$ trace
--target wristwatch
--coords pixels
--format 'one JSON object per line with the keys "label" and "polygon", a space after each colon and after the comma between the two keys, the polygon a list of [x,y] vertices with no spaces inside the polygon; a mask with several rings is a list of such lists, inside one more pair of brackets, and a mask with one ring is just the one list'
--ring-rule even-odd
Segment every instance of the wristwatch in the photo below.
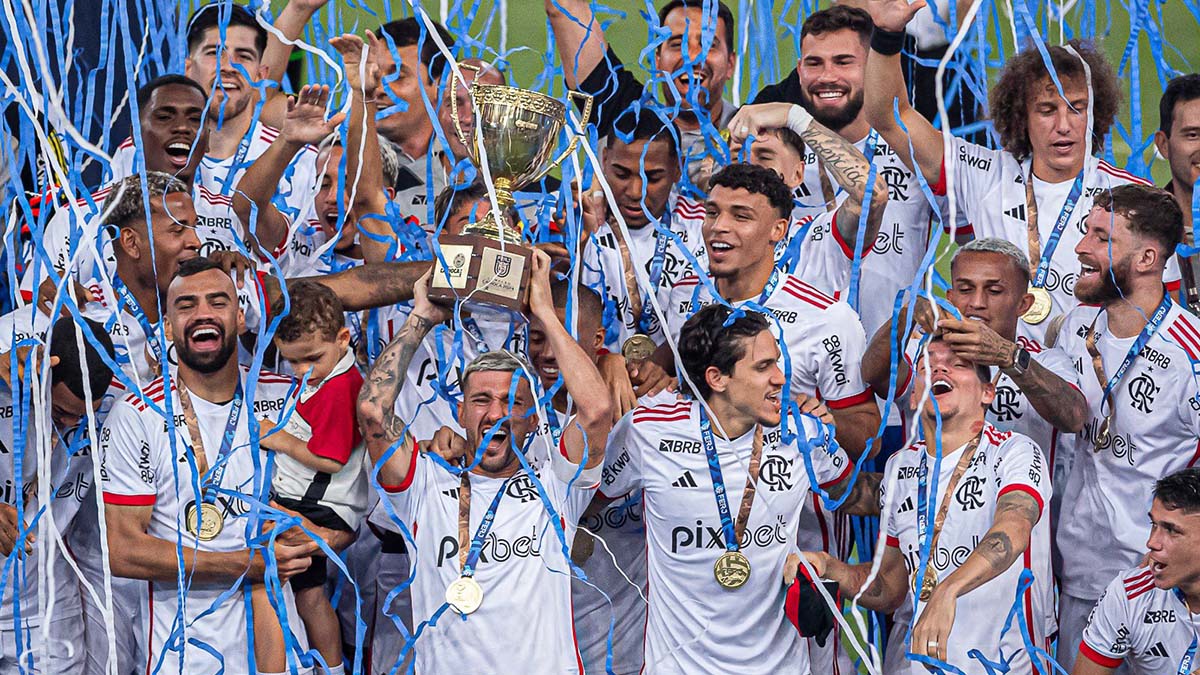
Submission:
{"label": "wristwatch", "polygon": [[1003,369],[1013,376],[1018,377],[1024,374],[1030,366],[1031,360],[1031,356],[1029,352],[1018,344],[1014,353],[1012,364]]}

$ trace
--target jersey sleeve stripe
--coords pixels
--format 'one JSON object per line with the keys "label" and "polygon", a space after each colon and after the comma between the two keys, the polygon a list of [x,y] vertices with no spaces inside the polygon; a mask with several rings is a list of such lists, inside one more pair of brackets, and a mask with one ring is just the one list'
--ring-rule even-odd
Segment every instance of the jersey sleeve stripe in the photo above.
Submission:
{"label": "jersey sleeve stripe", "polygon": [[1155,588],[1153,580],[1148,580],[1136,588],[1126,590],[1127,600],[1133,600],[1150,591]]}
{"label": "jersey sleeve stripe", "polygon": [[802,292],[822,302],[830,304],[836,302],[835,298],[814,287],[801,279],[793,275],[788,275],[785,285],[797,291]]}
{"label": "jersey sleeve stripe", "polygon": [[819,309],[826,309],[835,302],[831,299],[827,301],[817,298],[802,290],[800,290],[790,285],[785,285],[783,289],[785,293],[803,301]]}
{"label": "jersey sleeve stripe", "polygon": [[[832,236],[848,259],[853,261],[855,257],[855,244],[850,243],[845,240],[837,225],[837,212],[835,212],[831,222],[831,228]],[[864,249],[862,253],[862,259],[866,258],[873,248],[873,242],[868,242],[864,241]]]}
{"label": "jersey sleeve stripe", "polygon": [[937,182],[929,186],[932,193],[936,196],[946,196],[947,191],[946,158],[943,157]]}
{"label": "jersey sleeve stripe", "polygon": [[865,403],[871,401],[874,396],[873,391],[868,387],[858,394],[840,399],[826,399],[824,402],[827,408],[833,410],[844,409]]}
{"label": "jersey sleeve stripe", "polygon": [[900,545],[898,538],[891,535],[886,535],[886,546],[887,546],[899,549]]}
{"label": "jersey sleeve stripe", "polygon": [[832,486],[836,485],[846,479],[851,473],[853,469],[853,463],[848,462],[846,466],[839,476],[834,479],[819,485],[821,489],[827,489]]}
{"label": "jersey sleeve stripe", "polygon": [[1153,573],[1148,569],[1123,580],[1126,591],[1133,589],[1142,585],[1147,581],[1153,581]]}
{"label": "jersey sleeve stripe", "polygon": [[1007,485],[998,492],[997,499],[1011,492],[1024,492],[1034,498],[1039,507],[1039,516],[1044,510],[1044,502],[1042,496],[1030,485],[1018,483]]}
{"label": "jersey sleeve stripe", "polygon": [[1107,668],[1116,668],[1122,665],[1124,659],[1110,657],[1100,653],[1088,645],[1086,641],[1081,641],[1079,646],[1080,654],[1097,664]]}
{"label": "jersey sleeve stripe", "polygon": [[[418,460],[415,448],[411,448],[413,453],[410,457],[409,466],[407,472],[402,481],[399,485],[390,485],[380,482],[380,486],[385,492],[392,493],[397,493],[402,492],[411,487],[415,475],[415,471]],[[405,442],[410,443],[411,439],[406,439]]]}
{"label": "jersey sleeve stripe", "polygon": [[117,506],[152,506],[156,500],[156,495],[152,494],[142,495],[124,495],[105,491],[103,494],[103,500],[105,504]]}
{"label": "jersey sleeve stripe", "polygon": [[1152,183],[1141,177],[1135,175],[1129,172],[1114,166],[1106,161],[1100,160],[1097,168],[1107,174],[1126,181],[1143,185],[1152,185]]}

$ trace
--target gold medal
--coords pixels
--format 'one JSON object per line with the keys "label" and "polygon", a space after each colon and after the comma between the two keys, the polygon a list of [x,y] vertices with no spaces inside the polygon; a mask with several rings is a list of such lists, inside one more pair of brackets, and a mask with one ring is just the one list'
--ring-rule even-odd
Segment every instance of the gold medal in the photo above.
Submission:
{"label": "gold medal", "polygon": [[[934,577],[927,575],[925,582],[921,586],[919,597],[920,601],[924,602],[928,602],[932,596],[937,585],[937,581]],[[917,576],[915,571],[912,577],[912,586],[914,593],[917,591]]]}
{"label": "gold medal", "polygon": [[590,531],[586,532],[581,528],[576,532],[570,552],[572,561],[575,565],[580,566],[584,564],[593,555],[595,544],[595,537]]}
{"label": "gold medal", "polygon": [[658,347],[648,335],[638,333],[632,336],[625,341],[622,346],[621,351],[622,356],[629,362],[638,363],[643,362],[651,356]]}
{"label": "gold medal", "polygon": [[223,517],[220,510],[215,504],[202,502],[198,511],[194,502],[187,506],[185,514],[185,525],[187,532],[201,541],[210,541],[216,538],[223,529]]}
{"label": "gold medal", "polygon": [[1021,319],[1026,323],[1032,325],[1038,324],[1046,320],[1049,316],[1053,307],[1051,297],[1048,291],[1041,287],[1030,285],[1028,292],[1033,296],[1034,300],[1029,309],[1022,315]]}
{"label": "gold medal", "polygon": [[471,576],[461,576],[447,587],[445,598],[450,607],[459,613],[465,615],[475,612],[481,606],[483,599],[483,590],[477,581]]}
{"label": "gold medal", "polygon": [[1097,454],[1110,445],[1110,426],[1111,416],[1105,416],[1100,423],[1097,434],[1096,442],[1094,445],[1094,450]]}
{"label": "gold medal", "polygon": [[731,590],[739,588],[747,582],[751,573],[751,567],[748,559],[739,551],[726,551],[717,560],[714,565],[714,576],[721,587]]}

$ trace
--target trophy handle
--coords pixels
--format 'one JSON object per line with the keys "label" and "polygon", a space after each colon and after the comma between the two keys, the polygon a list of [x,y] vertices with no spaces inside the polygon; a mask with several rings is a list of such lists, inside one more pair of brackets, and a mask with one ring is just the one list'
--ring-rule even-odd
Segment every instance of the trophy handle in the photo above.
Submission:
{"label": "trophy handle", "polygon": [[[526,180],[531,183],[540,180],[552,170],[558,166],[572,153],[583,133],[574,133],[567,148],[556,158],[547,164],[545,168],[534,177]],[[570,89],[567,93],[568,99],[575,99],[583,101],[583,109],[580,123],[586,125],[593,107],[593,96]]]}
{"label": "trophy handle", "polygon": [[[451,90],[449,94],[449,101],[451,109],[454,129],[456,135],[464,147],[471,147],[471,143],[466,137],[460,125],[459,120],[457,104],[457,86],[460,80],[456,70],[451,68]],[[457,63],[457,68],[470,70],[478,74],[481,70],[480,66],[464,63]],[[465,78],[461,82],[466,86]],[[590,112],[590,103],[588,108]]]}

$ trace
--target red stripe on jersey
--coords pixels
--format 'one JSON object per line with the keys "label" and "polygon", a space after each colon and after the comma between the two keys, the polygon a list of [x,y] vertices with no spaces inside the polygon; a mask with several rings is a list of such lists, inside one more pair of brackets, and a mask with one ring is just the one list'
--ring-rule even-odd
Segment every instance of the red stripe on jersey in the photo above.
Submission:
{"label": "red stripe on jersey", "polygon": [[1024,492],[1033,498],[1037,503],[1039,507],[1039,515],[1044,509],[1044,502],[1041,496],[1033,487],[1026,484],[1010,484],[1001,489],[996,497],[998,499],[1011,492]]}
{"label": "red stripe on jersey", "polygon": [[156,495],[124,495],[103,491],[103,500],[105,504],[120,506],[152,506],[156,500]]}
{"label": "red stripe on jersey", "polygon": [[[398,493],[407,490],[411,485],[415,476],[415,469],[417,462],[417,455],[412,453],[406,474],[399,485],[390,485],[384,484],[381,480],[380,487],[385,491],[391,493]],[[405,439],[406,444],[412,441]],[[415,451],[415,448],[410,448]]]}
{"label": "red stripe on jersey", "polygon": [[686,287],[698,285],[700,280],[697,275],[687,275],[679,280],[674,287]]}
{"label": "red stripe on jersey", "polygon": [[1149,580],[1142,585],[1135,589],[1127,590],[1127,599],[1132,600],[1154,589],[1155,587],[1153,581]]}
{"label": "red stripe on jersey", "polygon": [[811,497],[814,507],[814,511],[820,530],[822,541],[822,550],[832,555],[837,555],[832,549],[829,534],[825,520],[825,512],[822,507],[822,501],[819,495],[812,493]]}
{"label": "red stripe on jersey", "polygon": [[845,479],[851,474],[853,467],[853,463],[848,462],[842,473],[836,478],[825,483],[820,484],[820,489],[827,489],[830,487],[839,483]]}
{"label": "red stripe on jersey", "polygon": [[[855,246],[857,242],[852,244],[845,240],[837,225],[837,212],[835,212],[831,224],[832,235],[835,241],[849,260],[853,261],[855,257]],[[868,242],[864,241],[864,249],[860,259],[866,259],[873,247],[873,242]]]}
{"label": "red stripe on jersey", "polygon": [[263,124],[265,125],[260,125],[260,138],[269,142],[274,141],[279,135],[279,130],[273,127]]}
{"label": "red stripe on jersey", "polygon": [[789,274],[785,279],[785,286],[790,287],[794,290],[803,292],[819,300],[831,304],[836,301],[833,297],[827,294],[797,277]]}
{"label": "red stripe on jersey", "polygon": [[127,137],[118,147],[118,149],[125,149],[133,147],[134,143],[133,142],[132,137]]}
{"label": "red stripe on jersey", "polygon": [[1153,574],[1151,570],[1147,569],[1137,573],[1130,577],[1125,578],[1123,581],[1124,585],[1127,590],[1132,587],[1141,585],[1141,582],[1153,579]]}
{"label": "red stripe on jersey", "polygon": [[1138,184],[1149,186],[1153,184],[1145,179],[1135,175],[1125,170],[1116,167],[1101,159],[1098,164],[1098,169],[1112,176],[1119,178]]}
{"label": "red stripe on jersey", "polygon": [[1176,280],[1165,283],[1165,287],[1168,293],[1174,294],[1178,293],[1181,287],[1181,280],[1177,279]]}
{"label": "red stripe on jersey", "polygon": [[1178,334],[1176,338],[1184,348],[1190,355],[1196,354],[1200,354],[1200,331],[1185,318],[1179,315],[1171,325],[1169,331],[1173,336]]}
{"label": "red stripe on jersey", "polygon": [[817,298],[810,294],[802,290],[796,288],[786,283],[783,288],[784,292],[791,296],[804,301],[809,304],[820,309],[825,309],[832,305],[834,301],[826,295],[826,299]]}
{"label": "red stripe on jersey", "polygon": [[690,412],[682,413],[675,416],[664,416],[660,415],[646,416],[635,416],[633,420],[634,424],[638,423],[653,422],[670,422],[686,420],[690,418]]}
{"label": "red stripe on jersey", "polygon": [[947,190],[947,177],[945,157],[944,156],[939,171],[939,176],[937,182],[929,186],[932,193],[937,196],[946,196]]}
{"label": "red stripe on jersey", "polygon": [[891,535],[887,535],[885,540],[886,546],[896,548],[900,548],[900,544],[899,539]]}
{"label": "red stripe on jersey", "polygon": [[831,410],[844,409],[865,403],[874,399],[874,393],[869,386],[860,393],[840,399],[826,399],[824,402],[827,408]]}
{"label": "red stripe on jersey", "polygon": [[1168,333],[1182,349],[1186,352],[1190,359],[1197,360],[1197,348],[1187,340],[1186,340],[1182,332],[1177,330],[1174,326],[1168,327]]}
{"label": "red stripe on jersey", "polygon": [[1107,668],[1116,668],[1122,665],[1123,659],[1109,657],[1099,653],[1089,646],[1085,641],[1081,640],[1079,647],[1080,655],[1084,656],[1095,663]]}
{"label": "red stripe on jersey", "polygon": [[1200,441],[1198,441],[1196,450],[1188,464],[1188,468],[1195,466],[1198,460],[1200,462]]}

